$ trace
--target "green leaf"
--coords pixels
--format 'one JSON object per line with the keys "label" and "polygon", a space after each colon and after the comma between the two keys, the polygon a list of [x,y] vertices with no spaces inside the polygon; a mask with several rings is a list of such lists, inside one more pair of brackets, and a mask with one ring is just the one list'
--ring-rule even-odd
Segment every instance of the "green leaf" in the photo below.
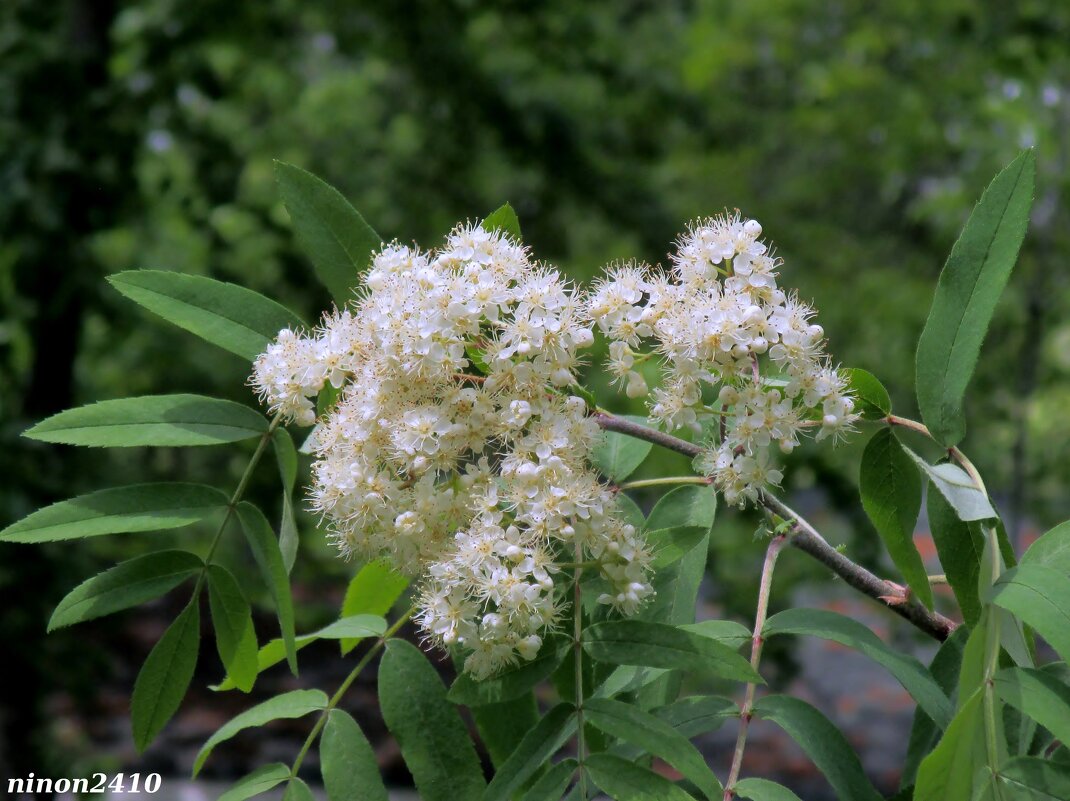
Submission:
{"label": "green leaf", "polygon": [[986,762],[983,719],[983,692],[975,692],[963,704],[934,750],[924,759],[919,767],[914,792],[914,801],[950,801],[954,799],[971,799],[974,777]]}
{"label": "green leaf", "polygon": [[1070,520],[1056,526],[1047,532],[1030,545],[1021,559],[1021,564],[1040,564],[1070,574]]}
{"label": "green leaf", "polygon": [[733,700],[720,696],[690,696],[652,710],[653,715],[669,724],[681,734],[689,739],[717,730],[728,719],[739,716],[739,708]]}
{"label": "green leaf", "polygon": [[124,562],[85,581],[69,593],[57,606],[48,624],[48,631],[108,615],[163,595],[183,582],[203,567],[203,562],[199,557],[184,551],[168,550],[143,555]]}
{"label": "green leaf", "polygon": [[394,639],[387,642],[386,651],[379,668],[379,692],[382,715],[390,731],[394,734],[421,798],[425,801],[473,801],[483,794],[485,783],[478,757],[457,708],[447,700],[446,691],[437,672],[417,648],[406,641]]}
{"label": "green leaf", "polygon": [[650,513],[647,522],[647,531],[654,531],[662,529],[693,526],[708,529],[714,524],[717,506],[717,494],[711,486],[695,485],[685,485],[674,489],[661,498]]}
{"label": "green leaf", "polygon": [[167,271],[135,270],[118,273],[107,278],[114,288],[125,296],[170,322],[250,362],[266,349],[282,329],[301,330],[306,326],[299,317],[287,308],[249,289],[204,277]]}
{"label": "green leaf", "polygon": [[559,801],[567,788],[578,765],[575,759],[567,758],[553,765],[522,797],[522,801]]}
{"label": "green leaf", "polygon": [[118,533],[127,533],[178,528],[203,520],[227,504],[228,499],[220,490],[203,485],[182,483],[155,483],[105,489],[53,504],[31,514],[0,532],[0,541],[28,543],[75,539]]}
{"label": "green leaf", "polygon": [[740,798],[752,801],[802,801],[791,790],[773,782],[758,778],[748,778],[738,781],[734,786],[735,795]]}
{"label": "green leaf", "polygon": [[231,401],[189,394],[176,394],[125,398],[103,401],[61,412],[38,423],[22,434],[28,438],[55,443],[95,447],[174,446],[200,446],[234,442],[259,436],[267,430],[268,422],[261,414],[246,406]]}
{"label": "green leaf", "polygon": [[1070,687],[1048,672],[1036,669],[1008,668],[995,675],[995,688],[1000,697],[1006,702],[1022,712],[1050,731],[1061,742],[1070,742]]}
{"label": "green leaf", "polygon": [[382,243],[381,238],[339,192],[319,178],[300,168],[283,162],[275,161],[275,172],[282,200],[290,216],[297,240],[313,264],[319,278],[328,289],[336,304],[341,307],[353,298],[352,288],[358,283],[359,273],[371,263],[372,254]]}
{"label": "green leaf", "polygon": [[692,797],[682,789],[667,779],[631,761],[606,753],[598,753],[588,757],[585,766],[594,782],[609,795],[618,801],[692,801]]}
{"label": "green leaf", "polygon": [[841,801],[883,801],[866,777],[857,756],[839,730],[823,715],[811,705],[797,698],[780,695],[771,695],[762,698],[755,704],[754,713],[757,717],[774,722],[787,732],[805,752],[827,779]]}
{"label": "green leaf", "polygon": [[1035,154],[1027,149],[995,177],[972,212],[941,273],[929,315],[919,341],[916,357],[916,388],[922,418],[937,441],[949,448],[962,440],[966,428],[962,405],[964,395],[973,373],[984,337],[997,303],[1011,273],[1027,228],[1034,190]]}
{"label": "green leaf", "polygon": [[926,475],[935,487],[951,506],[961,521],[968,522],[990,519],[998,517],[989,499],[976,485],[966,472],[956,464],[946,463],[931,465],[909,449],[903,448],[904,452],[910,456]]}
{"label": "green leaf", "polygon": [[253,707],[238,715],[225,724],[206,741],[195,758],[193,769],[193,777],[199,773],[208,757],[216,746],[246,729],[262,726],[274,720],[299,718],[316,711],[324,710],[328,704],[328,698],[323,691],[309,689],[292,691],[276,696]]}
{"label": "green leaf", "polygon": [[473,679],[469,673],[461,673],[454,682],[448,693],[449,700],[457,704],[473,707],[504,702],[520,697],[553,673],[564,659],[568,648],[568,643],[562,639],[547,641],[533,660],[519,663],[502,671],[493,677],[480,681]]}
{"label": "green leaf", "polygon": [[540,714],[534,692],[530,690],[522,695],[507,701],[476,706],[470,709],[480,737],[496,770],[501,767],[530,730],[536,726],[540,719]]}
{"label": "green leaf", "polygon": [[358,724],[350,715],[340,709],[333,709],[329,714],[320,745],[321,770],[328,801],[388,801],[388,794],[381,778],[375,753]]}
{"label": "green leaf", "polygon": [[735,650],[746,644],[750,643],[753,636],[747,627],[735,621],[729,620],[712,620],[712,619],[678,626],[682,629],[717,641]]}
{"label": "green leaf", "polygon": [[711,639],[665,624],[636,620],[620,620],[596,624],[586,629],[583,634],[583,648],[595,659],[606,663],[686,670],[735,680],[762,683],[761,678],[744,658],[734,650]]}
{"label": "green leaf", "polygon": [[933,609],[933,597],[923,562],[913,540],[913,533],[920,509],[922,497],[921,480],[917,469],[890,428],[884,428],[876,433],[868,443],[862,457],[859,482],[862,504],[867,514],[880,535],[892,558],[911,589],[927,608]]}
{"label": "green leaf", "polygon": [[[591,450],[590,460],[609,481],[619,483],[625,480],[645,459],[652,449],[652,443],[612,431],[603,431],[599,443]],[[624,418],[643,425],[647,424],[646,418],[632,415],[623,415]]]}
{"label": "green leaf", "polygon": [[1038,564],[1026,564],[1008,570],[1000,576],[990,592],[988,601],[1016,615],[1033,628],[1055,649],[1064,660],[1070,661],[1070,577],[1056,569]]}
{"label": "green leaf", "polygon": [[225,792],[219,796],[218,801],[243,801],[268,791],[290,778],[290,767],[281,763],[271,763],[255,770],[240,780]]}
{"label": "green leaf", "polygon": [[768,638],[782,634],[790,634],[814,636],[842,644],[859,652],[886,668],[903,686],[932,720],[942,729],[946,728],[953,716],[951,702],[926,668],[915,658],[886,644],[866,626],[851,618],[823,609],[790,608],[769,618],[763,629],[763,637]]}
{"label": "green leaf", "polygon": [[1018,757],[1007,762],[999,769],[999,780],[1008,790],[1012,791],[1014,801],[1064,801],[1070,797],[1070,767],[1067,763],[1033,757]]}
{"label": "green leaf", "polygon": [[287,658],[291,670],[296,676],[297,672],[293,606],[289,579],[279,544],[269,523],[261,511],[249,502],[243,501],[237,506],[237,513],[251,550],[274,600]]}
{"label": "green leaf", "polygon": [[978,581],[984,542],[983,536],[977,527],[961,521],[943,495],[930,487],[927,497],[927,511],[931,532],[941,565],[968,626],[975,625],[980,615],[980,601],[978,597]]}
{"label": "green leaf", "polygon": [[671,765],[703,792],[712,801],[720,799],[724,789],[717,778],[708,767],[701,753],[691,744],[687,738],[668,723],[632,705],[605,698],[591,698],[584,702],[585,720],[608,734],[633,745]]}
{"label": "green leaf", "polygon": [[483,794],[482,801],[506,801],[557,752],[576,730],[575,710],[571,704],[561,702],[542,718],[536,726],[527,733],[510,756],[498,770]]}
{"label": "green leaf", "polygon": [[257,641],[249,604],[233,575],[221,565],[213,564],[208,566],[207,573],[210,608],[218,652],[223,666],[238,688],[245,692],[251,691],[258,674],[257,657],[258,652]]}
{"label": "green leaf", "polygon": [[516,213],[508,201],[486,217],[480,226],[487,232],[500,231],[519,243],[522,237],[519,220]]}
{"label": "green leaf", "polygon": [[[366,564],[349,583],[342,606],[342,618],[360,614],[371,614],[385,617],[410,582],[409,578],[397,573],[387,562],[378,560]],[[341,646],[343,655],[352,650],[360,640],[343,640]]]}
{"label": "green leaf", "polygon": [[283,801],[315,801],[315,797],[307,784],[299,778],[296,777],[291,779],[283,796]]}
{"label": "green leaf", "polygon": [[297,476],[297,452],[290,434],[284,428],[280,427],[273,432],[272,438],[283,487],[279,543],[287,573],[291,572],[296,559],[299,542],[299,534],[296,522],[292,498]]}
{"label": "green leaf", "polygon": [[[912,786],[915,780],[918,767],[923,758],[929,753],[939,740],[941,731],[920,706],[915,711],[908,744],[907,756],[902,773],[900,786],[904,788]],[[950,696],[954,691],[958,680],[965,645],[969,632],[967,626],[959,626],[940,646],[929,667],[930,672],[942,690]]]}
{"label": "green leaf", "polygon": [[131,713],[134,743],[139,752],[144,751],[179,708],[193,675],[197,660],[200,638],[200,622],[198,598],[194,598],[173,622],[149,654],[137,677],[131,700]]}
{"label": "green leaf", "polygon": [[[654,559],[651,566],[656,571],[666,568],[674,564],[701,544],[705,547],[705,541],[710,529],[693,526],[682,526],[647,532],[645,536],[654,554]],[[707,549],[703,546],[703,558]]]}
{"label": "green leaf", "polygon": [[858,402],[857,411],[863,419],[872,420],[882,419],[891,413],[892,407],[890,396],[884,386],[872,373],[860,368],[848,368],[843,371],[848,377],[848,390],[854,394]]}

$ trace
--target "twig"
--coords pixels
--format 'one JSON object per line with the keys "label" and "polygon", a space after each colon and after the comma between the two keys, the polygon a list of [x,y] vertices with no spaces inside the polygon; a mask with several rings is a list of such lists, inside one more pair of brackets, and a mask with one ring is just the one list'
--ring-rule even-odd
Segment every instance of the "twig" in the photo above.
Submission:
{"label": "twig", "polygon": [[[830,545],[813,526],[771,493],[764,492],[759,495],[759,503],[768,510],[793,523],[795,530],[789,540],[791,545],[809,554],[842,578],[847,584],[880,603],[930,636],[940,641],[946,640],[957,624],[939,613],[931,612],[915,600],[904,599],[898,586],[875,575],[852,561]],[[599,410],[593,417],[603,429],[645,440],[693,458],[703,452],[701,447],[671,435]]]}

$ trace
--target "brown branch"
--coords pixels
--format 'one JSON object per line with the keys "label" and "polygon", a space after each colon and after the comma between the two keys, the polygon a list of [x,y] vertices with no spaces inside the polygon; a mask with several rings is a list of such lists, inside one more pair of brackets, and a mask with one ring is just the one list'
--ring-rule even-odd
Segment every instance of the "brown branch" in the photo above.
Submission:
{"label": "brown branch", "polygon": [[[850,586],[868,596],[938,641],[946,640],[957,624],[939,613],[931,612],[916,600],[906,597],[901,587],[878,577],[860,565],[855,563],[828,543],[812,525],[784,503],[770,493],[762,491],[758,502],[768,511],[794,524],[790,544],[821,562]],[[594,418],[602,428],[653,443],[693,458],[703,452],[701,447],[666,433],[600,411],[595,413]]]}

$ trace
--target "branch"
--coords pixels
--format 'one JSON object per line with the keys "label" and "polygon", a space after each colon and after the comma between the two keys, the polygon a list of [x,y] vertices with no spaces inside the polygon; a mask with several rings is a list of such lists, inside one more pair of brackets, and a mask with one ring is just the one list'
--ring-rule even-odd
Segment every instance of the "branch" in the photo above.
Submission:
{"label": "branch", "polygon": [[[767,511],[793,522],[793,533],[789,541],[791,545],[815,558],[850,585],[906,620],[928,635],[940,641],[944,641],[957,626],[953,621],[938,613],[929,611],[915,599],[906,598],[900,586],[876,576],[832,547],[811,524],[780,500],[768,492],[761,492],[759,502]],[[599,410],[594,416],[601,428],[653,443],[693,458],[703,452],[701,447],[671,435]]]}

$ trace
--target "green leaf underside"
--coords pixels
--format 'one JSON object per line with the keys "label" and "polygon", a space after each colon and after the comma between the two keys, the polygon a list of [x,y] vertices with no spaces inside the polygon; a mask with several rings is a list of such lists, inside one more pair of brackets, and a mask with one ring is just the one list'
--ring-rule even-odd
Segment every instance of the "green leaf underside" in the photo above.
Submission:
{"label": "green leaf underside", "polygon": [[313,265],[318,276],[329,291],[336,304],[341,307],[353,298],[352,288],[357,285],[359,273],[370,263],[373,252],[381,246],[382,240],[350,203],[335,189],[319,178],[296,166],[276,161],[275,166],[276,178],[282,200],[290,216],[296,238]]}
{"label": "green leaf underside", "polygon": [[[612,482],[619,483],[623,481],[637,469],[650,452],[653,446],[650,442],[615,432],[603,431],[599,442],[592,450],[590,459],[603,475]],[[645,417],[624,414],[624,418],[643,425],[648,424]]]}
{"label": "green leaf underside", "polygon": [[274,600],[288,663],[295,676],[297,671],[293,605],[289,578],[278,542],[265,516],[259,508],[244,500],[237,507],[237,514],[246,537],[262,575]]}
{"label": "green leaf underside", "polygon": [[201,446],[235,442],[259,436],[267,430],[268,422],[259,412],[236,402],[191,394],[175,394],[124,398],[103,401],[61,412],[35,425],[23,434],[28,438],[62,444],[97,447],[121,447],[154,446],[162,447]]}
{"label": "green leaf underside", "polygon": [[124,562],[85,581],[65,596],[57,606],[48,624],[48,631],[108,615],[143,603],[166,593],[186,580],[203,567],[203,563],[199,557],[185,551],[167,550],[143,555]]}
{"label": "green leaf underside", "polygon": [[986,496],[963,469],[956,464],[946,463],[931,465],[907,448],[902,449],[911,457],[934,486],[952,507],[961,521],[968,522],[997,518],[997,514]]}
{"label": "green leaf underside", "polygon": [[884,386],[872,373],[860,368],[847,368],[844,372],[848,375],[849,389],[859,401],[858,411],[864,419],[874,420],[885,417],[891,413],[892,407],[890,396]]}
{"label": "green leaf underside", "polygon": [[703,792],[712,801],[719,801],[724,790],[719,781],[706,764],[704,757],[686,737],[665,721],[632,705],[609,699],[599,698],[586,701],[584,705],[585,720],[608,734],[640,748],[647,753],[659,758],[671,765]]}
{"label": "green leaf underside", "polygon": [[501,231],[518,243],[522,238],[521,229],[517,213],[507,201],[483,220],[481,227],[486,231]]}
{"label": "green leaf underside", "polygon": [[937,441],[947,447],[955,446],[966,433],[962,404],[964,395],[973,373],[984,337],[999,298],[1012,270],[1027,227],[1034,192],[1035,158],[1032,150],[1026,150],[995,177],[972,212],[941,273],[929,315],[919,341],[916,358],[916,388],[922,418]]}
{"label": "green leaf underside", "polygon": [[990,591],[988,601],[1014,614],[1036,630],[1064,660],[1070,661],[1070,577],[1053,568],[1037,564],[1028,564],[1012,568],[1001,575]]}
{"label": "green leaf underside", "polygon": [[623,620],[592,625],[583,633],[583,648],[595,659],[606,663],[686,670],[741,681],[762,682],[761,678],[744,658],[734,650],[709,638],[668,625],[637,620]]}
{"label": "green leaf underside", "polygon": [[933,596],[924,565],[913,539],[913,533],[921,506],[922,496],[921,480],[916,466],[900,445],[895,433],[888,427],[877,432],[868,443],[863,454],[860,472],[860,490],[863,507],[882,539],[896,566],[904,576],[909,587],[928,609],[933,609]]}
{"label": "green leaf underside", "polygon": [[930,673],[918,660],[886,644],[867,627],[853,619],[828,610],[799,608],[791,608],[772,616],[766,623],[762,634],[766,638],[781,634],[809,635],[836,642],[856,650],[884,667],[897,679],[926,713],[942,730],[950,723],[953,711],[950,701]]}
{"label": "green leaf underside", "polygon": [[1043,726],[1063,743],[1070,742],[1070,687],[1051,674],[1041,670],[1025,668],[1007,668],[995,675],[995,689],[1002,699]]}
{"label": "green leaf underside", "polygon": [[690,739],[717,730],[726,720],[739,716],[739,708],[733,700],[722,696],[692,696],[680,699],[670,704],[651,710],[654,716],[668,723],[686,738]]}
{"label": "green leaf underside", "polygon": [[763,696],[755,705],[754,713],[757,717],[774,722],[787,732],[805,752],[827,779],[841,801],[883,801],[866,777],[857,756],[841,732],[816,709],[806,702],[796,698],[782,695]]}
{"label": "green leaf underside", "polygon": [[976,692],[964,702],[950,725],[937,745],[919,766],[914,793],[914,801],[947,801],[971,798],[974,777],[977,771],[985,762],[984,728],[982,719],[983,705],[982,692]]}
{"label": "green leaf underside", "polygon": [[326,694],[320,690],[309,689],[292,691],[272,698],[257,705],[236,716],[214,733],[205,743],[196,756],[193,769],[194,777],[198,774],[208,757],[216,746],[246,729],[262,726],[272,721],[283,719],[295,719],[326,708],[328,701]]}
{"label": "green leaf underside", "polygon": [[388,794],[381,777],[374,751],[356,721],[348,713],[334,708],[329,714],[320,745],[321,771],[325,788],[329,801],[388,801]]}
{"label": "green leaf underside", "polygon": [[120,533],[129,533],[178,528],[203,520],[227,505],[228,498],[219,489],[203,485],[182,483],[153,483],[105,489],[53,504],[31,514],[0,532],[0,541],[30,543],[73,539]]}
{"label": "green leaf underside", "polygon": [[270,790],[290,777],[290,767],[281,763],[271,763],[255,770],[240,780],[218,797],[218,801],[245,801]]}
{"label": "green leaf underside", "polygon": [[590,755],[585,764],[592,779],[600,788],[617,801],[693,801],[690,795],[664,777],[640,765],[620,757],[605,753]]}
{"label": "green leaf underside", "polygon": [[[366,564],[350,581],[343,602],[341,614],[343,618],[361,614],[385,616],[410,583],[410,579],[393,570],[387,562],[378,560]],[[341,646],[343,655],[352,650],[360,640],[343,639]]]}
{"label": "green leaf underside", "polygon": [[493,677],[482,681],[475,680],[467,673],[461,673],[450,688],[448,697],[451,702],[471,707],[505,702],[520,697],[552,674],[565,658],[568,644],[564,639],[546,642],[538,655],[532,661],[524,661],[502,671]]}
{"label": "green leaf underside", "polygon": [[388,642],[379,670],[379,699],[384,720],[397,741],[420,796],[425,801],[476,801],[486,788],[478,757],[457,708],[447,700],[446,691],[437,672],[418,649],[410,643],[395,639]]}
{"label": "green leaf underside", "polygon": [[296,449],[291,436],[284,428],[280,427],[273,432],[272,439],[283,486],[279,541],[285,567],[288,574],[292,571],[299,545],[299,537],[292,498],[296,480],[298,466]]}
{"label": "green leaf underside", "polygon": [[[372,615],[356,615],[349,618],[344,618],[310,634],[295,636],[295,649],[299,650],[318,639],[332,639],[357,643],[368,637],[378,637],[384,633],[387,624],[383,618]],[[286,645],[280,637],[269,641],[261,647],[256,656],[257,662],[257,674],[286,659]],[[228,676],[224,681],[211,689],[218,691],[232,690],[237,686],[232,677]]]}
{"label": "green leaf underside", "polygon": [[176,618],[149,654],[137,677],[131,700],[131,716],[134,742],[139,752],[144,751],[175,713],[179,707],[192,678],[197,660],[200,638],[200,620],[198,600],[196,596]]}
{"label": "green leaf underside", "polygon": [[747,778],[737,782],[734,786],[735,793],[740,798],[752,801],[802,801],[792,791],[780,785],[770,781],[758,778]]}
{"label": "green leaf underside", "polygon": [[482,801],[506,801],[558,751],[561,747],[575,732],[577,727],[574,707],[570,704],[562,702],[549,711],[521,740],[513,752],[497,771],[482,796]]}
{"label": "green leaf underside", "polygon": [[983,546],[983,538],[976,526],[961,521],[943,495],[930,487],[927,497],[927,511],[931,532],[940,562],[967,625],[974,626],[980,615],[980,601],[978,595],[978,582]]}
{"label": "green leaf underside", "polygon": [[111,275],[107,279],[120,293],[168,321],[250,362],[263,352],[282,329],[301,330],[306,326],[296,314],[277,303],[253,291],[240,286],[204,277],[166,271],[134,270]]}
{"label": "green leaf underside", "polygon": [[258,646],[249,604],[233,575],[221,565],[212,564],[208,567],[207,574],[211,617],[216,636],[217,650],[224,668],[233,679],[237,687],[246,693],[251,690],[258,674],[257,663]]}

